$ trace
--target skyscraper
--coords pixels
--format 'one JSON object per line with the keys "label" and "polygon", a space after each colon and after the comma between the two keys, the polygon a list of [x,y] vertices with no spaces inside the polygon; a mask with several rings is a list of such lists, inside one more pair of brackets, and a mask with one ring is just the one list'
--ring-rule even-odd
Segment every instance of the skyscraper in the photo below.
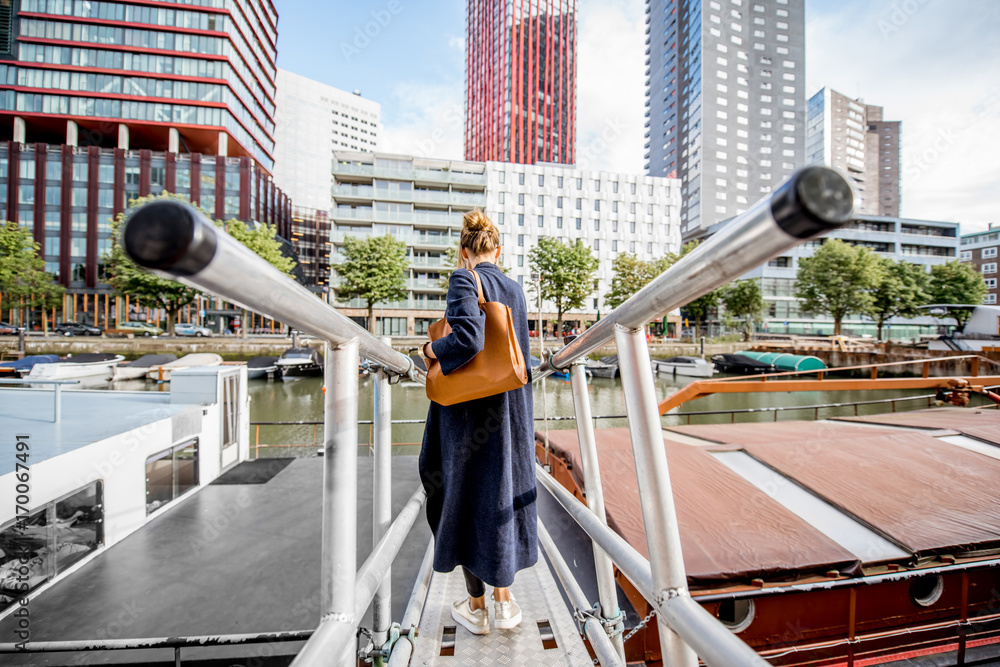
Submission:
{"label": "skyscraper", "polygon": [[647,0],[646,34],[647,54],[647,120],[646,169],[650,175],[679,177],[682,182],[681,236],[686,240],[702,237],[711,225],[737,215],[784,180],[796,168],[804,163],[805,135],[804,0]]}
{"label": "skyscraper", "polygon": [[866,214],[899,217],[900,203],[900,121],[884,121],[882,107],[865,104],[861,99],[854,100],[830,88],[824,88],[809,99],[808,110],[806,155],[808,162],[820,162],[842,169],[852,177],[861,197],[861,212]]}
{"label": "skyscraper", "polygon": [[576,50],[576,0],[468,0],[467,30],[465,156],[467,160],[490,160],[530,164],[540,162],[573,163],[575,158]]}

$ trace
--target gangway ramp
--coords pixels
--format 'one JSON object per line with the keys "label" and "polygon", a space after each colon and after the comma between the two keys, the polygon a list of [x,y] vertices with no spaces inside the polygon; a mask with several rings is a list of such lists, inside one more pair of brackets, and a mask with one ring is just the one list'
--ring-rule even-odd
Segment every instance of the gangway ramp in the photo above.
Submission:
{"label": "gangway ramp", "polygon": [[[523,620],[519,626],[510,630],[492,629],[489,635],[476,636],[454,621],[450,611],[452,603],[467,596],[464,578],[459,567],[450,573],[435,573],[432,578],[420,624],[420,631],[410,666],[504,665],[534,667],[593,665],[593,663],[553,577],[540,552],[539,562],[530,568],[518,572],[510,589],[522,610]],[[492,618],[493,612],[492,599],[487,595],[487,607]]]}

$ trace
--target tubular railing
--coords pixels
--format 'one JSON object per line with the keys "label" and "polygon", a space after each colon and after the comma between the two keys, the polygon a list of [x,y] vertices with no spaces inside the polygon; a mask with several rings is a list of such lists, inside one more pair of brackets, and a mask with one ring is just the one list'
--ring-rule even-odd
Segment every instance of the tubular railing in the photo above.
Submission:
{"label": "tubular railing", "polygon": [[[321,590],[321,622],[292,666],[353,665],[357,659],[354,649],[360,618],[375,597],[377,642],[385,641],[389,568],[426,498],[419,488],[394,521],[387,525],[385,486],[392,458],[386,455],[388,375],[425,380],[410,359],[362,329],[217,228],[190,204],[160,199],[133,212],[122,231],[122,246],[138,265],[326,339],[326,373]],[[546,361],[534,378],[565,368],[612,338],[616,338],[650,559],[646,560],[606,525],[595,446],[581,447],[590,507],[583,506],[538,466],[538,478],[594,540],[598,570],[600,621],[583,623],[603,665],[624,663],[619,612],[611,579],[613,562],[658,612],[658,630],[665,665],[695,667],[699,654],[709,666],[766,665],[758,655],[689,596],[646,341],[641,329],[650,321],[740,275],[805,240],[843,225],[854,216],[854,193],[847,179],[827,167],[808,167],[797,172],[771,196],[762,200]],[[356,369],[359,354],[383,367],[376,389],[375,530],[378,541],[366,563],[356,572],[357,422],[337,415],[356,415],[358,387]],[[392,637],[363,655],[380,665],[394,653]],[[591,414],[584,382],[576,382],[573,400],[578,416]],[[578,419],[581,442],[593,440],[592,419]],[[586,600],[573,593],[574,606],[586,605]],[[558,559],[550,550],[550,560],[559,571]]]}

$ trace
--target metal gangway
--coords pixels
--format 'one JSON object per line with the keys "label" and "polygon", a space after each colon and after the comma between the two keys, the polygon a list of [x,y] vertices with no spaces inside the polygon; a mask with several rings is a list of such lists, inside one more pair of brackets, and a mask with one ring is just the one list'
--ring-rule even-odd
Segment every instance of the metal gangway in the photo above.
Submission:
{"label": "metal gangway", "polygon": [[[803,242],[837,228],[854,218],[855,195],[847,179],[835,170],[814,165],[800,170],[773,193],[738,217],[569,344],[552,354],[534,373],[535,383],[554,371],[570,370],[587,501],[582,504],[540,465],[536,465],[537,478],[593,541],[599,603],[589,601],[543,525],[538,526],[539,542],[573,609],[561,609],[560,596],[552,592],[552,576],[540,564],[518,575],[525,628],[541,604],[559,648],[546,650],[538,641],[537,656],[519,653],[515,664],[592,664],[573,622],[574,617],[602,665],[624,665],[623,616],[619,608],[613,569],[615,565],[655,610],[663,659],[665,665],[693,667],[701,660],[714,667],[768,664],[689,595],[644,326],[654,320]],[[439,658],[442,640],[439,627],[447,602],[462,595],[461,576],[432,573],[432,545],[428,549],[402,619],[391,622],[389,571],[427,496],[419,487],[394,520],[391,515],[391,386],[401,378],[426,381],[411,359],[368,332],[221,231],[190,204],[163,199],[134,211],[123,229],[121,243],[139,266],[291,325],[326,341],[321,608],[320,623],[292,664],[296,667],[355,665],[361,659],[397,667],[412,664],[471,664],[469,658]],[[617,346],[649,557],[645,558],[607,525],[594,430],[583,365],[586,355],[613,339]],[[374,549],[359,569],[356,556],[358,355],[376,365],[374,423]],[[475,639],[476,664],[510,661],[509,633],[497,632]],[[374,604],[370,646],[358,652],[359,621]],[[415,636],[423,618],[421,638]],[[463,647],[452,645],[457,657]]]}

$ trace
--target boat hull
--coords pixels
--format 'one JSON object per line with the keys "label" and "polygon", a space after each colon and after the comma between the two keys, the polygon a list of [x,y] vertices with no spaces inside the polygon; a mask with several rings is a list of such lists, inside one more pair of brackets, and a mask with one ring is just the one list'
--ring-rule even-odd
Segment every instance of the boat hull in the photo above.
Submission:
{"label": "boat hull", "polygon": [[317,364],[311,363],[305,364],[281,364],[278,366],[283,380],[287,379],[291,380],[308,377],[319,377],[323,375],[323,368]]}
{"label": "boat hull", "polygon": [[114,370],[120,362],[125,358],[120,355],[114,359],[106,361],[83,363],[60,362],[45,364],[37,364],[21,376],[27,379],[51,380],[74,379],[96,377],[104,377],[109,379],[113,376]]}
{"label": "boat hull", "polygon": [[707,361],[705,364],[673,364],[663,361],[653,362],[658,373],[672,375],[695,377],[712,377],[715,372],[715,366]]}
{"label": "boat hull", "polygon": [[269,366],[271,367],[252,368],[248,368],[247,375],[249,379],[267,379],[268,377],[272,377],[278,373],[278,369],[277,366]]}

